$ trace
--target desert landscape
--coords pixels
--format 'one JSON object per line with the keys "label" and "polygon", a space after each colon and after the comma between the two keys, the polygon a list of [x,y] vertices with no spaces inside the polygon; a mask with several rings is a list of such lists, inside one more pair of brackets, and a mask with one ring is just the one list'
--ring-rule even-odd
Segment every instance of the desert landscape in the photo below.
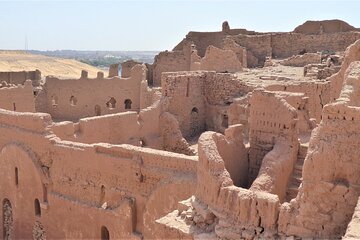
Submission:
{"label": "desert landscape", "polygon": [[10,72],[31,71],[37,69],[45,76],[51,75],[64,78],[75,78],[80,75],[82,70],[87,70],[90,77],[96,77],[97,72],[101,70],[95,67],[70,59],[56,58],[39,55],[32,54],[26,51],[18,51],[0,50],[0,72]]}
{"label": "desert landscape", "polygon": [[360,130],[360,29],[344,21],[343,20],[306,21],[289,32],[257,32],[253,30],[234,28],[226,21],[219,25],[218,31],[208,32],[191,31],[170,51],[162,51],[154,57],[153,63],[130,60],[112,64],[107,72],[78,61],[16,51],[0,51],[0,191],[2,201],[1,236],[5,239],[267,239],[360,239],[360,164],[359,160]]}

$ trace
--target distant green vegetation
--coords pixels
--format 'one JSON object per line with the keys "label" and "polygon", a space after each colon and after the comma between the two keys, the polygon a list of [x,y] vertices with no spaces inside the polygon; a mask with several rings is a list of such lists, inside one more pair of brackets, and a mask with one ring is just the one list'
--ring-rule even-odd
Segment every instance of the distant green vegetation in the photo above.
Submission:
{"label": "distant green vegetation", "polygon": [[63,58],[72,59],[100,68],[104,69],[109,68],[110,64],[121,63],[127,60],[134,60],[140,62],[149,63],[153,63],[155,55],[159,53],[159,51],[87,51],[67,50],[45,51],[33,50],[28,51],[34,54],[39,54],[47,56]]}
{"label": "distant green vegetation", "polygon": [[112,64],[120,63],[127,60],[126,58],[112,57],[103,57],[99,58],[81,59],[77,59],[80,61],[87,64],[100,68],[107,68]]}

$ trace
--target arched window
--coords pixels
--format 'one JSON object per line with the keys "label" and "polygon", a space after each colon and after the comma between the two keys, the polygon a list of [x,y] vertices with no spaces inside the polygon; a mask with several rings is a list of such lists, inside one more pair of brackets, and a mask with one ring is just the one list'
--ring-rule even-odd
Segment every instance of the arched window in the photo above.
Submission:
{"label": "arched window", "polygon": [[131,105],[132,103],[131,99],[127,99],[124,101],[125,109],[131,109]]}
{"label": "arched window", "polygon": [[18,169],[19,168],[15,167],[15,183],[17,187],[18,185]]}
{"label": "arched window", "polygon": [[116,101],[114,97],[113,98],[112,96],[108,102],[106,102],[106,106],[110,109],[114,109],[116,106]]}
{"label": "arched window", "polygon": [[41,216],[41,212],[40,203],[38,199],[35,199],[34,204],[35,211],[35,215],[40,217]]}
{"label": "arched window", "polygon": [[196,113],[197,114],[198,113],[198,109],[195,107],[194,107],[191,112],[191,114]]}
{"label": "arched window", "polygon": [[101,240],[108,240],[110,239],[110,235],[108,229],[104,226],[102,226],[101,229]]}
{"label": "arched window", "polygon": [[77,98],[73,96],[70,97],[70,102],[71,106],[76,106],[77,102]]}

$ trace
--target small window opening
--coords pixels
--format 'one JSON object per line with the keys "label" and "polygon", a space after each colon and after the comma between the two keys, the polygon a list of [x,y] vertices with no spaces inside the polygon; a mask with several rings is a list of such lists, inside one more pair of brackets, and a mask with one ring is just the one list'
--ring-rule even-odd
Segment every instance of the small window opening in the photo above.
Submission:
{"label": "small window opening", "polygon": [[186,98],[187,97],[189,97],[190,84],[190,80],[188,77],[187,82]]}
{"label": "small window opening", "polygon": [[114,109],[116,106],[116,102],[115,98],[111,97],[109,101],[107,103],[106,101],[106,106],[110,109]]}
{"label": "small window opening", "polygon": [[47,195],[47,188],[45,184],[42,185],[43,189],[43,202],[47,203],[48,202]]}
{"label": "small window opening", "polygon": [[19,168],[15,167],[15,183],[17,187],[18,185],[18,181],[19,183],[18,178],[18,169]]}
{"label": "small window opening", "polygon": [[13,111],[16,111],[16,105],[17,104],[13,103]]}
{"label": "small window opening", "polygon": [[103,185],[101,186],[100,195],[100,205],[104,204],[105,200],[105,186]]}
{"label": "small window opening", "polygon": [[130,99],[126,99],[124,102],[125,106],[125,109],[131,109],[131,107],[132,101]]}
{"label": "small window opening", "polygon": [[194,107],[191,112],[192,113],[196,113],[197,114],[198,113],[198,109],[195,107]]}
{"label": "small window opening", "polygon": [[70,97],[70,102],[71,106],[76,106],[77,104],[77,98],[73,96]]}
{"label": "small window opening", "polygon": [[40,217],[41,216],[41,212],[40,203],[38,199],[35,199],[34,203],[35,211],[35,215]]}

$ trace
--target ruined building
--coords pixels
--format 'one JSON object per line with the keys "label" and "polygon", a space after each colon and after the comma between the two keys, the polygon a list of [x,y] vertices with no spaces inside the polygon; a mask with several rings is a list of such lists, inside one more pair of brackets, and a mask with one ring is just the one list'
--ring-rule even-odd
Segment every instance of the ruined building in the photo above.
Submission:
{"label": "ruined building", "polygon": [[118,77],[118,65],[111,66],[108,74],[99,72],[96,78],[89,78],[85,70],[78,79],[63,79],[52,76],[41,76],[41,72],[0,72],[0,168],[2,175],[0,186],[0,196],[2,200],[2,238],[7,239],[222,239],[318,239],[331,238],[360,239],[360,164],[358,156],[360,129],[360,30],[340,20],[323,21],[309,21],[295,28],[294,32],[276,33],[261,33],[244,29],[232,29],[226,21],[219,32],[190,32],[173,50],[158,53],[152,65],[131,61],[122,63],[122,74]]}

